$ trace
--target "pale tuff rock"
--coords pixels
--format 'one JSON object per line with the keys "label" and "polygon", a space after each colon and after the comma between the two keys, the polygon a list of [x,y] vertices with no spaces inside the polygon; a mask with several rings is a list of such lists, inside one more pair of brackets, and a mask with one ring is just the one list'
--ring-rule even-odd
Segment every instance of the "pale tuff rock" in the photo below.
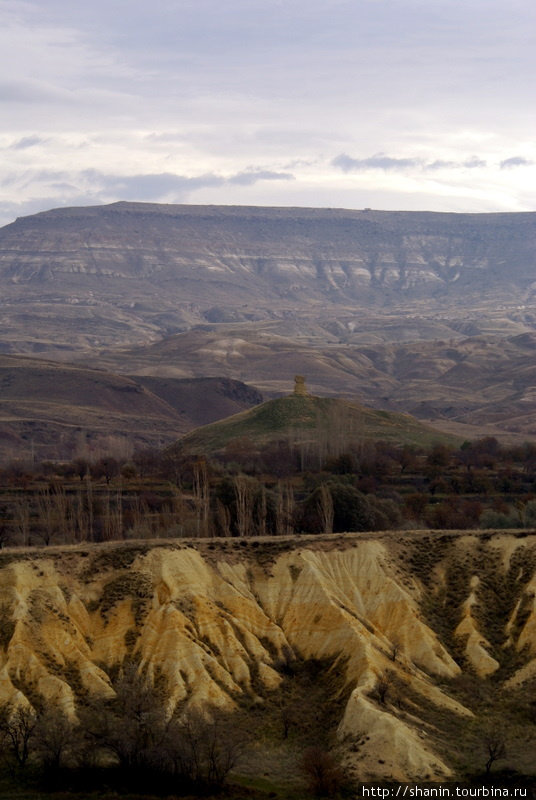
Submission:
{"label": "pale tuff rock", "polygon": [[81,683],[90,691],[105,693],[111,691],[107,676],[94,662],[99,659],[91,652],[86,639],[89,618],[82,604],[74,597],[68,605],[61,587],[63,579],[56,570],[52,561],[42,560],[32,563],[20,562],[2,571],[0,582],[0,593],[4,606],[12,606],[15,628],[6,652],[6,664],[0,679],[0,701],[12,702],[18,697],[14,684],[38,693],[60,706],[69,715],[74,715],[74,698],[70,684],[53,673],[71,665],[79,671]]}
{"label": "pale tuff rock", "polygon": [[[489,641],[477,625],[474,610],[483,600],[476,569],[459,583],[471,589],[450,607],[441,601],[449,585],[448,554],[430,558],[423,573],[415,573],[398,553],[409,539],[404,533],[397,540],[381,535],[324,539],[297,542],[277,554],[256,557],[251,547],[247,556],[236,543],[194,546],[150,545],[127,566],[114,567],[114,549],[91,548],[84,554],[70,548],[28,561],[14,559],[0,571],[0,606],[6,623],[0,631],[0,702],[28,702],[38,692],[73,716],[76,712],[75,693],[85,690],[100,696],[113,693],[106,670],[133,655],[150,676],[166,676],[171,707],[203,709],[209,705],[232,708],[243,696],[267,702],[283,679],[283,664],[312,659],[323,663],[339,697],[349,697],[338,729],[341,745],[359,773],[403,779],[444,778],[450,767],[439,757],[431,729],[421,722],[419,708],[427,704],[462,717],[472,713],[449,695],[448,682],[462,671],[432,627],[434,617],[425,616],[426,603],[439,606],[453,636],[464,643],[466,660],[481,677],[489,676],[500,666],[488,651]],[[536,577],[530,577],[528,565],[516,583],[520,603],[505,622],[504,640],[521,651],[526,645],[535,656],[509,680],[518,685],[536,672]],[[513,557],[525,564],[510,541],[501,546],[495,540],[484,553],[477,537],[460,537],[449,545],[457,560],[464,552],[488,569],[490,553],[498,555],[492,567],[505,576]],[[395,702],[395,694],[411,695],[412,714]],[[414,538],[420,553],[434,548],[432,533],[428,539]],[[389,680],[388,697],[380,698],[380,685]],[[522,627],[518,614],[532,604]]]}
{"label": "pale tuff rock", "polygon": [[426,735],[414,730],[387,710],[382,710],[361,694],[360,690],[355,690],[350,697],[338,732],[342,739],[358,741],[360,745],[357,756],[347,756],[346,761],[348,766],[356,768],[360,780],[383,778],[395,780],[407,780],[408,776],[418,776],[422,779],[444,779],[451,775],[451,770],[425,745]]}
{"label": "pale tuff rock", "polygon": [[348,671],[351,678],[356,678],[362,673],[359,663],[362,658],[370,659],[372,647],[376,662],[381,654],[389,660],[395,640],[399,646],[401,655],[416,665],[439,676],[453,677],[461,671],[434,634],[420,618],[416,600],[389,575],[388,554],[380,541],[363,541],[358,547],[340,552],[326,553],[307,551],[295,551],[280,558],[272,570],[273,577],[258,583],[257,589],[262,605],[273,619],[277,619],[291,644],[305,657],[327,657],[342,653],[350,659]]}
{"label": "pale tuff rock", "polygon": [[465,638],[465,655],[477,674],[482,677],[486,677],[496,671],[500,666],[499,662],[486,651],[491,645],[479,631],[472,613],[472,609],[477,603],[477,591],[479,583],[478,575],[471,578],[471,593],[462,606],[463,618],[455,630],[455,636]]}
{"label": "pale tuff rock", "polygon": [[516,646],[519,651],[526,647],[528,648],[532,656],[536,656],[536,576],[535,574],[526,586],[524,592],[525,600],[529,602],[531,607],[529,615],[519,636]]}

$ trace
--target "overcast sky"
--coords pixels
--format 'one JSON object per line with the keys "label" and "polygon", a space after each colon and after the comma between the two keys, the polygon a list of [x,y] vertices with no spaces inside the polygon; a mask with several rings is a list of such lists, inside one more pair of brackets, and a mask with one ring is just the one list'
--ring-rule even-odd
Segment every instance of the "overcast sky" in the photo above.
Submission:
{"label": "overcast sky", "polygon": [[107,203],[122,199],[157,202],[315,206],[450,211],[520,211],[536,209],[536,4],[529,0],[189,0],[0,0],[0,225],[32,212],[60,206]]}

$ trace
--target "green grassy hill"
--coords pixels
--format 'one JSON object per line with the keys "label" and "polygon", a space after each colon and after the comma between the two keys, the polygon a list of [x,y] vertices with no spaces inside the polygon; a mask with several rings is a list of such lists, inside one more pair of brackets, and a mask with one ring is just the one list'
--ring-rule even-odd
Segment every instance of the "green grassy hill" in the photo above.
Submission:
{"label": "green grassy hill", "polygon": [[407,414],[376,410],[342,399],[292,395],[271,400],[223,420],[196,429],[170,447],[170,451],[185,454],[202,453],[206,455],[212,455],[222,451],[234,440],[246,440],[251,446],[259,449],[270,443],[286,439],[302,443],[324,441],[328,443],[367,440],[383,440],[402,445],[406,444],[426,447],[436,443],[459,444],[460,440],[424,424]]}

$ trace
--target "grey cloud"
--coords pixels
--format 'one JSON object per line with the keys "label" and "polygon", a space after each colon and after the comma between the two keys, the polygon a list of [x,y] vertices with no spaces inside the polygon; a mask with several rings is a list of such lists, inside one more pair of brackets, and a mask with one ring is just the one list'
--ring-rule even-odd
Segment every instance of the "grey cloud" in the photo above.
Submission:
{"label": "grey cloud", "polygon": [[181,195],[186,192],[201,188],[219,186],[225,181],[218,175],[208,174],[190,178],[169,173],[151,174],[128,176],[121,176],[107,175],[91,170],[82,173],[89,181],[98,185],[101,190],[114,194],[123,199],[134,199],[146,201],[156,200],[170,193]]}
{"label": "grey cloud", "polygon": [[92,183],[99,185],[102,189],[124,199],[133,199],[149,201],[158,199],[171,193],[183,197],[194,190],[222,186],[226,184],[250,185],[263,180],[291,180],[295,177],[289,173],[280,173],[261,170],[254,170],[243,172],[227,177],[213,173],[207,173],[192,177],[167,173],[126,176],[107,175],[94,170],[88,170],[81,174]]}
{"label": "grey cloud", "polygon": [[23,137],[10,145],[10,149],[20,150],[30,148],[40,144],[46,143],[47,139],[34,135],[30,136]]}
{"label": "grey cloud", "polygon": [[519,156],[515,156],[504,160],[500,162],[500,169],[507,169],[522,166],[531,166],[534,162],[531,161]]}
{"label": "grey cloud", "polygon": [[19,203],[13,202],[0,202],[0,226],[7,225],[19,217],[26,216],[59,207],[80,206],[85,206],[98,203],[98,199],[89,195],[75,195],[70,194],[68,198],[55,196],[45,196],[24,201]]}
{"label": "grey cloud", "polygon": [[48,195],[17,203],[0,203],[0,225],[7,224],[17,217],[31,214],[57,207],[74,206],[84,206],[110,202],[111,199],[156,202],[171,194],[176,202],[185,201],[194,190],[227,185],[251,185],[258,181],[294,180],[293,174],[273,172],[262,170],[253,170],[237,173],[228,177],[212,173],[207,173],[192,177],[183,176],[167,173],[127,176],[112,175],[96,170],[85,170],[76,174],[58,171],[39,170],[31,176],[44,189],[43,194],[52,190],[60,191],[61,195]]}
{"label": "grey cloud", "polygon": [[426,169],[431,171],[449,168],[453,168],[459,166],[455,162],[442,160],[436,160],[436,161],[426,164]]}
{"label": "grey cloud", "polygon": [[468,168],[472,169],[486,167],[487,162],[475,156],[460,162],[448,161],[439,159],[427,162],[420,158],[397,158],[379,154],[362,159],[356,159],[345,154],[341,154],[331,161],[332,165],[338,167],[344,172],[355,172],[376,169],[380,169],[385,171],[411,169],[421,169],[427,171],[431,171],[443,169],[453,169]]}
{"label": "grey cloud", "polygon": [[260,181],[287,181],[295,179],[291,173],[252,169],[225,177],[212,172],[190,177],[168,173],[146,174],[125,176],[109,174],[95,169],[90,169],[75,173],[64,171],[42,170],[25,173],[23,177],[11,174],[0,177],[0,186],[39,185],[41,196],[18,203],[0,203],[0,225],[5,224],[17,217],[60,206],[87,205],[105,203],[114,200],[126,200],[156,202],[171,198],[175,202],[185,202],[190,194],[200,189],[216,188],[228,185],[239,185],[248,186]]}
{"label": "grey cloud", "polygon": [[461,162],[443,160],[439,159],[432,162],[423,164],[423,168],[428,171],[431,171],[443,169],[461,169],[466,168],[473,169],[487,167],[487,162],[475,156],[472,157]]}
{"label": "grey cloud", "polygon": [[472,168],[470,169],[485,167],[487,166],[487,161],[482,160],[475,156],[474,156],[464,162],[463,161],[463,166],[467,168]]}
{"label": "grey cloud", "polygon": [[7,173],[0,177],[0,186],[15,186],[19,189],[34,184],[43,184],[52,181],[63,181],[69,179],[69,173],[62,171],[40,170],[32,170],[20,174],[15,172]]}
{"label": "grey cloud", "polygon": [[73,94],[67,90],[59,89],[52,85],[37,81],[21,79],[13,81],[0,81],[0,101],[4,102],[22,104],[43,104],[72,102],[74,98]]}
{"label": "grey cloud", "polygon": [[338,167],[344,172],[360,171],[373,169],[392,170],[397,170],[421,166],[423,162],[419,159],[411,158],[394,158],[380,154],[375,155],[364,159],[355,159],[345,154],[341,154],[332,160],[331,164]]}
{"label": "grey cloud", "polygon": [[49,170],[43,169],[33,173],[30,177],[35,180],[39,181],[43,181],[60,180],[68,178],[70,173],[65,170]]}
{"label": "grey cloud", "polygon": [[232,184],[245,185],[251,185],[260,180],[294,180],[295,176],[289,173],[284,173],[259,170],[257,171],[248,171],[239,173],[228,179],[228,182]]}

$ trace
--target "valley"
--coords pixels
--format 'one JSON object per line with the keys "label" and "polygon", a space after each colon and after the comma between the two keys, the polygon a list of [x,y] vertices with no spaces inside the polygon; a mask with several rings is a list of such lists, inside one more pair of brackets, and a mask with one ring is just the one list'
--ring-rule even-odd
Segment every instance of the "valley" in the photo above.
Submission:
{"label": "valley", "polygon": [[[25,217],[0,229],[0,764],[0,793],[9,798],[98,797],[230,797],[291,800],[354,797],[361,781],[534,783],[536,507],[536,214],[452,214],[363,210],[166,205],[121,202],[105,206],[62,208]],[[27,731],[26,750],[14,729]]]}
{"label": "valley", "polygon": [[[160,205],[144,203],[117,203],[107,206],[59,209],[20,219],[0,230],[0,347],[6,355],[22,355],[108,371],[116,376],[189,379],[224,376],[253,386],[268,398],[290,392],[294,374],[305,374],[313,394],[348,397],[374,407],[407,412],[448,431],[473,438],[482,433],[520,440],[534,435],[534,400],[536,214],[454,214],[316,209]],[[223,404],[219,413],[223,417],[230,410]],[[182,421],[192,428],[199,421]]]}

